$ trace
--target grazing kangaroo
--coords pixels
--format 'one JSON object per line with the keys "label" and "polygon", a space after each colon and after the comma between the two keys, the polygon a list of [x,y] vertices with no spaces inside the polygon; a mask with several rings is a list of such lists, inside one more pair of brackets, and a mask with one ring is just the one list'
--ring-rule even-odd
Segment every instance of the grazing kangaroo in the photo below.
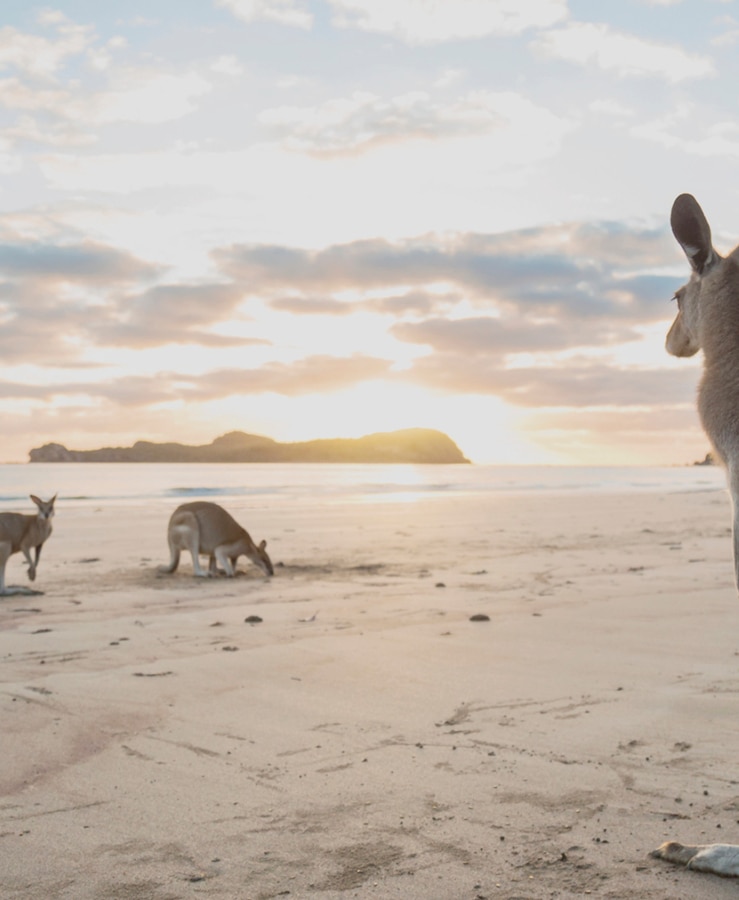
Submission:
{"label": "grazing kangaroo", "polygon": [[[0,512],[0,596],[16,594],[39,593],[23,587],[5,587],[5,568],[8,560],[13,553],[22,552],[28,563],[28,576],[30,581],[34,581],[42,547],[51,534],[52,530],[51,520],[54,514],[54,505],[56,495],[46,502],[34,495],[29,496],[39,509],[37,514],[26,515],[12,512]],[[31,550],[35,550],[34,559],[31,555]]]}
{"label": "grazing kangaroo", "polygon": [[[733,537],[735,580],[739,588],[739,246],[727,257],[721,257],[712,246],[710,227],[700,206],[690,194],[681,194],[673,203],[670,225],[692,268],[690,280],[675,293],[679,310],[666,338],[666,351],[678,357],[692,356],[702,348],[704,356],[704,369],[698,392],[698,408],[702,423],[719,459],[726,468],[733,509]],[[699,870],[725,876],[739,876],[739,845],[716,844],[692,846],[668,841],[652,852],[652,856]]]}
{"label": "grazing kangaroo", "polygon": [[[177,570],[182,550],[188,550],[192,557],[194,575],[204,577],[216,574],[218,564],[228,577],[233,577],[237,558],[244,554],[268,576],[274,575],[272,564],[266,550],[266,541],[262,540],[259,545],[255,545],[246,530],[242,528],[228,512],[214,502],[196,501],[179,506],[170,517],[167,536],[171,555],[170,565],[158,567],[161,573],[170,574]],[[209,554],[209,568],[206,572],[199,563],[199,554]]]}

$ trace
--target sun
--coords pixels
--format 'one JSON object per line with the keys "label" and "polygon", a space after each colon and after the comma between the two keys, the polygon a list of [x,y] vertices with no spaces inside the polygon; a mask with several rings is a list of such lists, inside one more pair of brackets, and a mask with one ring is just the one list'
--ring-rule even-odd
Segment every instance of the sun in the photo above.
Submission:
{"label": "sun", "polygon": [[559,458],[528,438],[520,426],[524,414],[495,397],[476,395],[452,396],[414,385],[375,380],[342,390],[293,398],[275,394],[233,397],[208,403],[207,416],[210,429],[219,433],[231,430],[243,430],[266,435],[280,441],[302,441],[324,438],[360,437],[372,433],[419,427],[442,431],[455,442],[463,454],[474,463],[527,464],[561,462]]}

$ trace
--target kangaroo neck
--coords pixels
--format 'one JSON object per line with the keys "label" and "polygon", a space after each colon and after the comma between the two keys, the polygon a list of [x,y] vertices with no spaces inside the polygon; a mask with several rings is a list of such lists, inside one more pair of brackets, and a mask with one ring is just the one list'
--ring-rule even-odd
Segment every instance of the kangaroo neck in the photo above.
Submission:
{"label": "kangaroo neck", "polygon": [[702,306],[701,341],[706,368],[735,369],[739,366],[739,267],[732,257],[723,262],[720,275],[701,299]]}

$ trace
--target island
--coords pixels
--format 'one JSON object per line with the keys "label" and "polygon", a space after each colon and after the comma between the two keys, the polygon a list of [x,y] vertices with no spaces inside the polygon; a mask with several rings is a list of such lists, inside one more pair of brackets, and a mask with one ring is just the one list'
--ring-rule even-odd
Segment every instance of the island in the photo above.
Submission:
{"label": "island", "polygon": [[282,443],[267,437],[235,431],[223,435],[206,445],[188,445],[174,442],[160,443],[138,441],[130,447],[109,447],[92,450],[70,450],[58,443],[49,443],[29,451],[30,463],[66,463],[89,462],[162,463],[385,463],[452,464],[469,463],[455,443],[444,433],[432,429],[412,428],[391,432],[370,434],[356,439],[320,439],[302,442]]}
{"label": "island", "polygon": [[695,461],[691,464],[694,466],[712,466],[716,464],[716,461],[712,452],[709,450],[703,460]]}

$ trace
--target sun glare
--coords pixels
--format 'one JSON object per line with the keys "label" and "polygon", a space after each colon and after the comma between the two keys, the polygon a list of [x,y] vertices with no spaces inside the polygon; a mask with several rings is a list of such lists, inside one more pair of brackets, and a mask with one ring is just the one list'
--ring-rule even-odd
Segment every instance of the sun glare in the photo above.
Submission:
{"label": "sun glare", "polygon": [[521,425],[524,415],[493,396],[455,396],[437,393],[415,386],[377,380],[338,392],[301,396],[300,415],[296,416],[292,398],[276,395],[237,396],[208,405],[209,420],[214,429],[259,431],[260,423],[264,423],[263,433],[280,441],[303,441],[326,437],[359,437],[372,433],[419,427],[441,430],[455,442],[465,457],[475,463],[525,464],[562,462],[560,458],[526,437]]}

